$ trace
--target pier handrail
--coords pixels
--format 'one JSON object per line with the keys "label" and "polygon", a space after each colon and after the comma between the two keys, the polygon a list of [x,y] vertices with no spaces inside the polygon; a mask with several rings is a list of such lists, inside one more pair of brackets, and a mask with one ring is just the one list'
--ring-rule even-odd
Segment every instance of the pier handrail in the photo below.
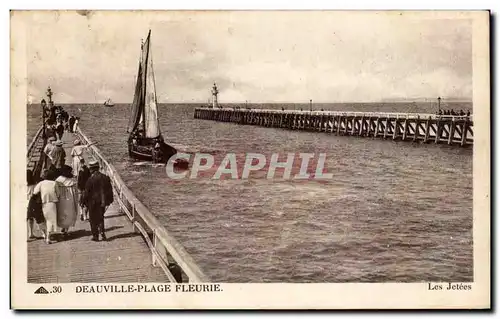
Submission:
{"label": "pier handrail", "polygon": [[36,133],[34,137],[29,145],[27,149],[27,158],[29,159],[31,158],[34,147],[35,146],[38,139],[43,129],[42,125]]}
{"label": "pier handrail", "polygon": [[[96,145],[91,145],[88,149],[100,164],[101,168],[106,171],[111,180],[121,206],[133,224],[138,229],[145,239],[152,252],[153,258],[153,265],[159,264],[171,281],[175,281],[174,277],[168,267],[168,255],[170,255],[188,278],[190,282],[210,282],[210,279],[201,270],[186,250],[164,227],[158,220],[135,196],[126,185],[114,167],[104,157]],[[78,127],[77,133],[84,143],[88,145],[93,143]],[[153,238],[150,238],[147,229],[151,233]]]}
{"label": "pier handrail", "polygon": [[[32,140],[27,149],[27,160],[28,166],[32,171],[32,175],[35,180],[38,180],[42,171],[47,155],[43,151],[46,145],[46,139],[43,139],[44,135],[43,134],[43,126],[38,130]],[[37,150],[37,143],[40,138],[43,138],[40,151],[40,155],[37,161],[31,161],[34,155],[34,151]],[[33,165],[29,164],[33,163]]]}
{"label": "pier handrail", "polygon": [[336,115],[362,117],[378,117],[382,116],[387,117],[393,117],[399,119],[412,119],[416,118],[425,119],[445,119],[454,121],[459,120],[466,120],[473,121],[473,115],[443,115],[428,113],[412,113],[390,112],[373,112],[345,111],[330,111],[292,110],[270,109],[246,109],[242,108],[238,109],[232,108],[216,108],[198,107],[194,109],[196,110],[223,111],[231,111],[251,113],[280,114],[290,114],[331,115],[338,116]]}

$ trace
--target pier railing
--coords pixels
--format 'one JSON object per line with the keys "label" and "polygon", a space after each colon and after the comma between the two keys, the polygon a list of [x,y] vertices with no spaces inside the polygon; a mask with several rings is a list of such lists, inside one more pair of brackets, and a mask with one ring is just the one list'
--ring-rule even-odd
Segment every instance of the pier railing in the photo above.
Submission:
{"label": "pier railing", "polygon": [[[36,133],[33,139],[29,145],[27,149],[27,167],[32,170],[32,174],[36,181],[38,179],[41,173],[46,156],[43,152],[46,144],[46,140],[42,138],[43,127],[41,126],[39,130]],[[40,156],[36,155],[37,152],[40,152]]]}
{"label": "pier railing", "polygon": [[333,116],[371,117],[383,117],[401,119],[432,119],[461,120],[468,119],[472,121],[473,119],[473,115],[442,115],[430,113],[412,113],[390,112],[368,112],[340,111],[298,110],[261,109],[231,108],[216,108],[200,107],[195,109],[214,111],[214,112],[223,111],[233,111],[254,113],[275,114],[301,114]]}
{"label": "pier railing", "polygon": [[[171,235],[168,232],[158,220],[135,196],[125,184],[116,170],[104,157],[100,151],[95,145],[91,145],[87,150],[99,163],[102,171],[110,177],[115,193],[115,200],[117,200],[122,210],[128,217],[132,223],[135,230],[140,232],[144,238],[151,252],[153,265],[161,267],[171,282],[178,282],[175,276],[173,265],[178,265],[183,273],[182,277],[186,276],[189,282],[210,282],[209,278],[204,274],[181,244]],[[84,144],[92,144],[91,140],[78,128],[77,134]]]}
{"label": "pier railing", "polygon": [[43,129],[43,127],[40,127],[38,131],[36,133],[33,139],[29,145],[27,149],[27,158],[30,159],[33,155],[33,151],[34,153],[35,148],[34,148],[40,136]]}

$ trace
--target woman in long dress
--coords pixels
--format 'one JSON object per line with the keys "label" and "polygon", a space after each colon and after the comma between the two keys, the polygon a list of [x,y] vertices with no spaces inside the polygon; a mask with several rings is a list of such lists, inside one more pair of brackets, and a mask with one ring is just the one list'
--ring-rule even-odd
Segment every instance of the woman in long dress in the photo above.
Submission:
{"label": "woman in long dress", "polygon": [[73,169],[72,174],[77,177],[80,171],[81,167],[82,166],[81,161],[84,157],[83,156],[86,147],[85,145],[81,145],[81,141],[78,139],[74,141],[74,146],[71,151],[70,155],[72,156],[72,163]]}
{"label": "woman in long dress", "polygon": [[45,221],[43,216],[41,199],[40,199],[39,195],[33,195],[36,184],[32,171],[28,169],[27,172],[27,200],[28,198],[27,217],[28,240],[37,238],[34,234],[34,226],[35,220],[38,225],[39,229],[42,233],[45,239],[45,230],[44,223]]}
{"label": "woman in long dress", "polygon": [[64,237],[67,237],[69,228],[74,226],[76,222],[78,213],[78,198],[77,183],[71,172],[72,168],[66,165],[61,170],[61,175],[55,180],[59,188],[59,200],[57,203],[57,225],[60,227]]}
{"label": "woman in long dress", "polygon": [[57,203],[59,200],[59,188],[56,182],[54,181],[55,177],[54,171],[45,171],[42,175],[43,180],[36,185],[33,192],[33,195],[40,194],[42,203],[42,211],[45,219],[46,225],[46,235],[45,239],[47,244],[51,244],[52,242],[50,238],[51,232],[55,232],[57,229]]}

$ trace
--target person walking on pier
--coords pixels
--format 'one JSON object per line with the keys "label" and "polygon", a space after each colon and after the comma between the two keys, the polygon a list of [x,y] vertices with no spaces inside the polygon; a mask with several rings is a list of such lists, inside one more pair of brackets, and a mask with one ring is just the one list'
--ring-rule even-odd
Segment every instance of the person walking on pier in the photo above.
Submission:
{"label": "person walking on pier", "polygon": [[86,220],[85,221],[89,219],[88,212],[88,210],[86,206],[82,204],[82,199],[83,193],[85,189],[86,184],[91,174],[88,168],[85,164],[85,161],[82,157],[81,161],[81,165],[79,171],[77,175],[77,185],[79,193],[79,200],[80,220],[82,221]]}
{"label": "person walking on pier", "polygon": [[71,173],[72,169],[69,165],[64,165],[61,170],[61,175],[55,180],[59,188],[59,199],[57,203],[57,221],[58,227],[60,227],[64,237],[67,238],[69,228],[74,226],[76,222],[78,211],[78,203],[77,184]]}
{"label": "person walking on pier", "polygon": [[53,104],[50,109],[50,115],[48,119],[47,118],[47,123],[49,126],[53,124],[55,124],[56,120],[56,108]]}
{"label": "person walking on pier", "polygon": [[64,132],[64,125],[62,119],[63,118],[59,118],[57,122],[56,129],[56,133],[59,140],[62,140]]}
{"label": "person walking on pier", "polygon": [[80,170],[81,166],[81,161],[83,158],[83,154],[86,147],[87,146],[81,145],[81,141],[78,139],[74,141],[74,146],[72,149],[70,155],[72,156],[73,176],[77,176]]}
{"label": "person walking on pier", "polygon": [[44,169],[49,169],[52,164],[52,158],[51,153],[55,146],[54,144],[55,142],[55,138],[53,137],[49,137],[46,145],[44,149],[44,153],[46,154]]}
{"label": "person walking on pier", "polygon": [[45,220],[43,216],[42,205],[40,194],[33,195],[35,186],[37,184],[34,178],[32,170],[27,170],[27,195],[28,199],[27,218],[28,240],[37,238],[34,235],[34,222],[36,221],[37,225],[45,238],[45,229],[44,224]]}
{"label": "person walking on pier", "polygon": [[56,169],[61,169],[65,163],[66,155],[65,151],[62,146],[63,146],[63,141],[59,140],[55,142],[55,146],[51,152],[52,164],[55,168]]}
{"label": "person walking on pier", "polygon": [[57,227],[57,203],[59,199],[59,189],[57,184],[54,180],[55,176],[53,171],[44,171],[42,174],[42,181],[37,184],[34,189],[33,194],[34,195],[40,194],[42,203],[42,209],[43,215],[45,219],[46,225],[46,230],[45,239],[47,244],[51,244],[52,242],[50,238],[51,232],[55,232]]}
{"label": "person walking on pier", "polygon": [[104,221],[104,215],[107,208],[113,201],[113,192],[111,182],[109,177],[99,171],[99,164],[96,160],[89,163],[89,167],[91,174],[85,186],[85,189],[82,197],[82,201],[89,211],[90,223],[93,241],[99,241],[99,232],[101,235],[101,239],[106,240]]}
{"label": "person walking on pier", "polygon": [[69,128],[69,132],[74,133],[74,129],[73,131],[75,120],[76,120],[74,116],[72,114],[69,118],[68,122]]}

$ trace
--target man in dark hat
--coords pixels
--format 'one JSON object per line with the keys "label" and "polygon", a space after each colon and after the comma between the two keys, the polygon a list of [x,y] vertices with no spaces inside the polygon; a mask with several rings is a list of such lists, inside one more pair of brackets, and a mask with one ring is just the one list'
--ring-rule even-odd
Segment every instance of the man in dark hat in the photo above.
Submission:
{"label": "man in dark hat", "polygon": [[113,192],[111,182],[108,176],[99,172],[99,164],[96,160],[89,162],[89,168],[91,175],[87,181],[85,187],[82,198],[82,202],[89,211],[89,219],[92,235],[92,241],[99,241],[98,235],[101,234],[101,239],[106,240],[104,224],[104,215],[107,208],[113,201]]}

